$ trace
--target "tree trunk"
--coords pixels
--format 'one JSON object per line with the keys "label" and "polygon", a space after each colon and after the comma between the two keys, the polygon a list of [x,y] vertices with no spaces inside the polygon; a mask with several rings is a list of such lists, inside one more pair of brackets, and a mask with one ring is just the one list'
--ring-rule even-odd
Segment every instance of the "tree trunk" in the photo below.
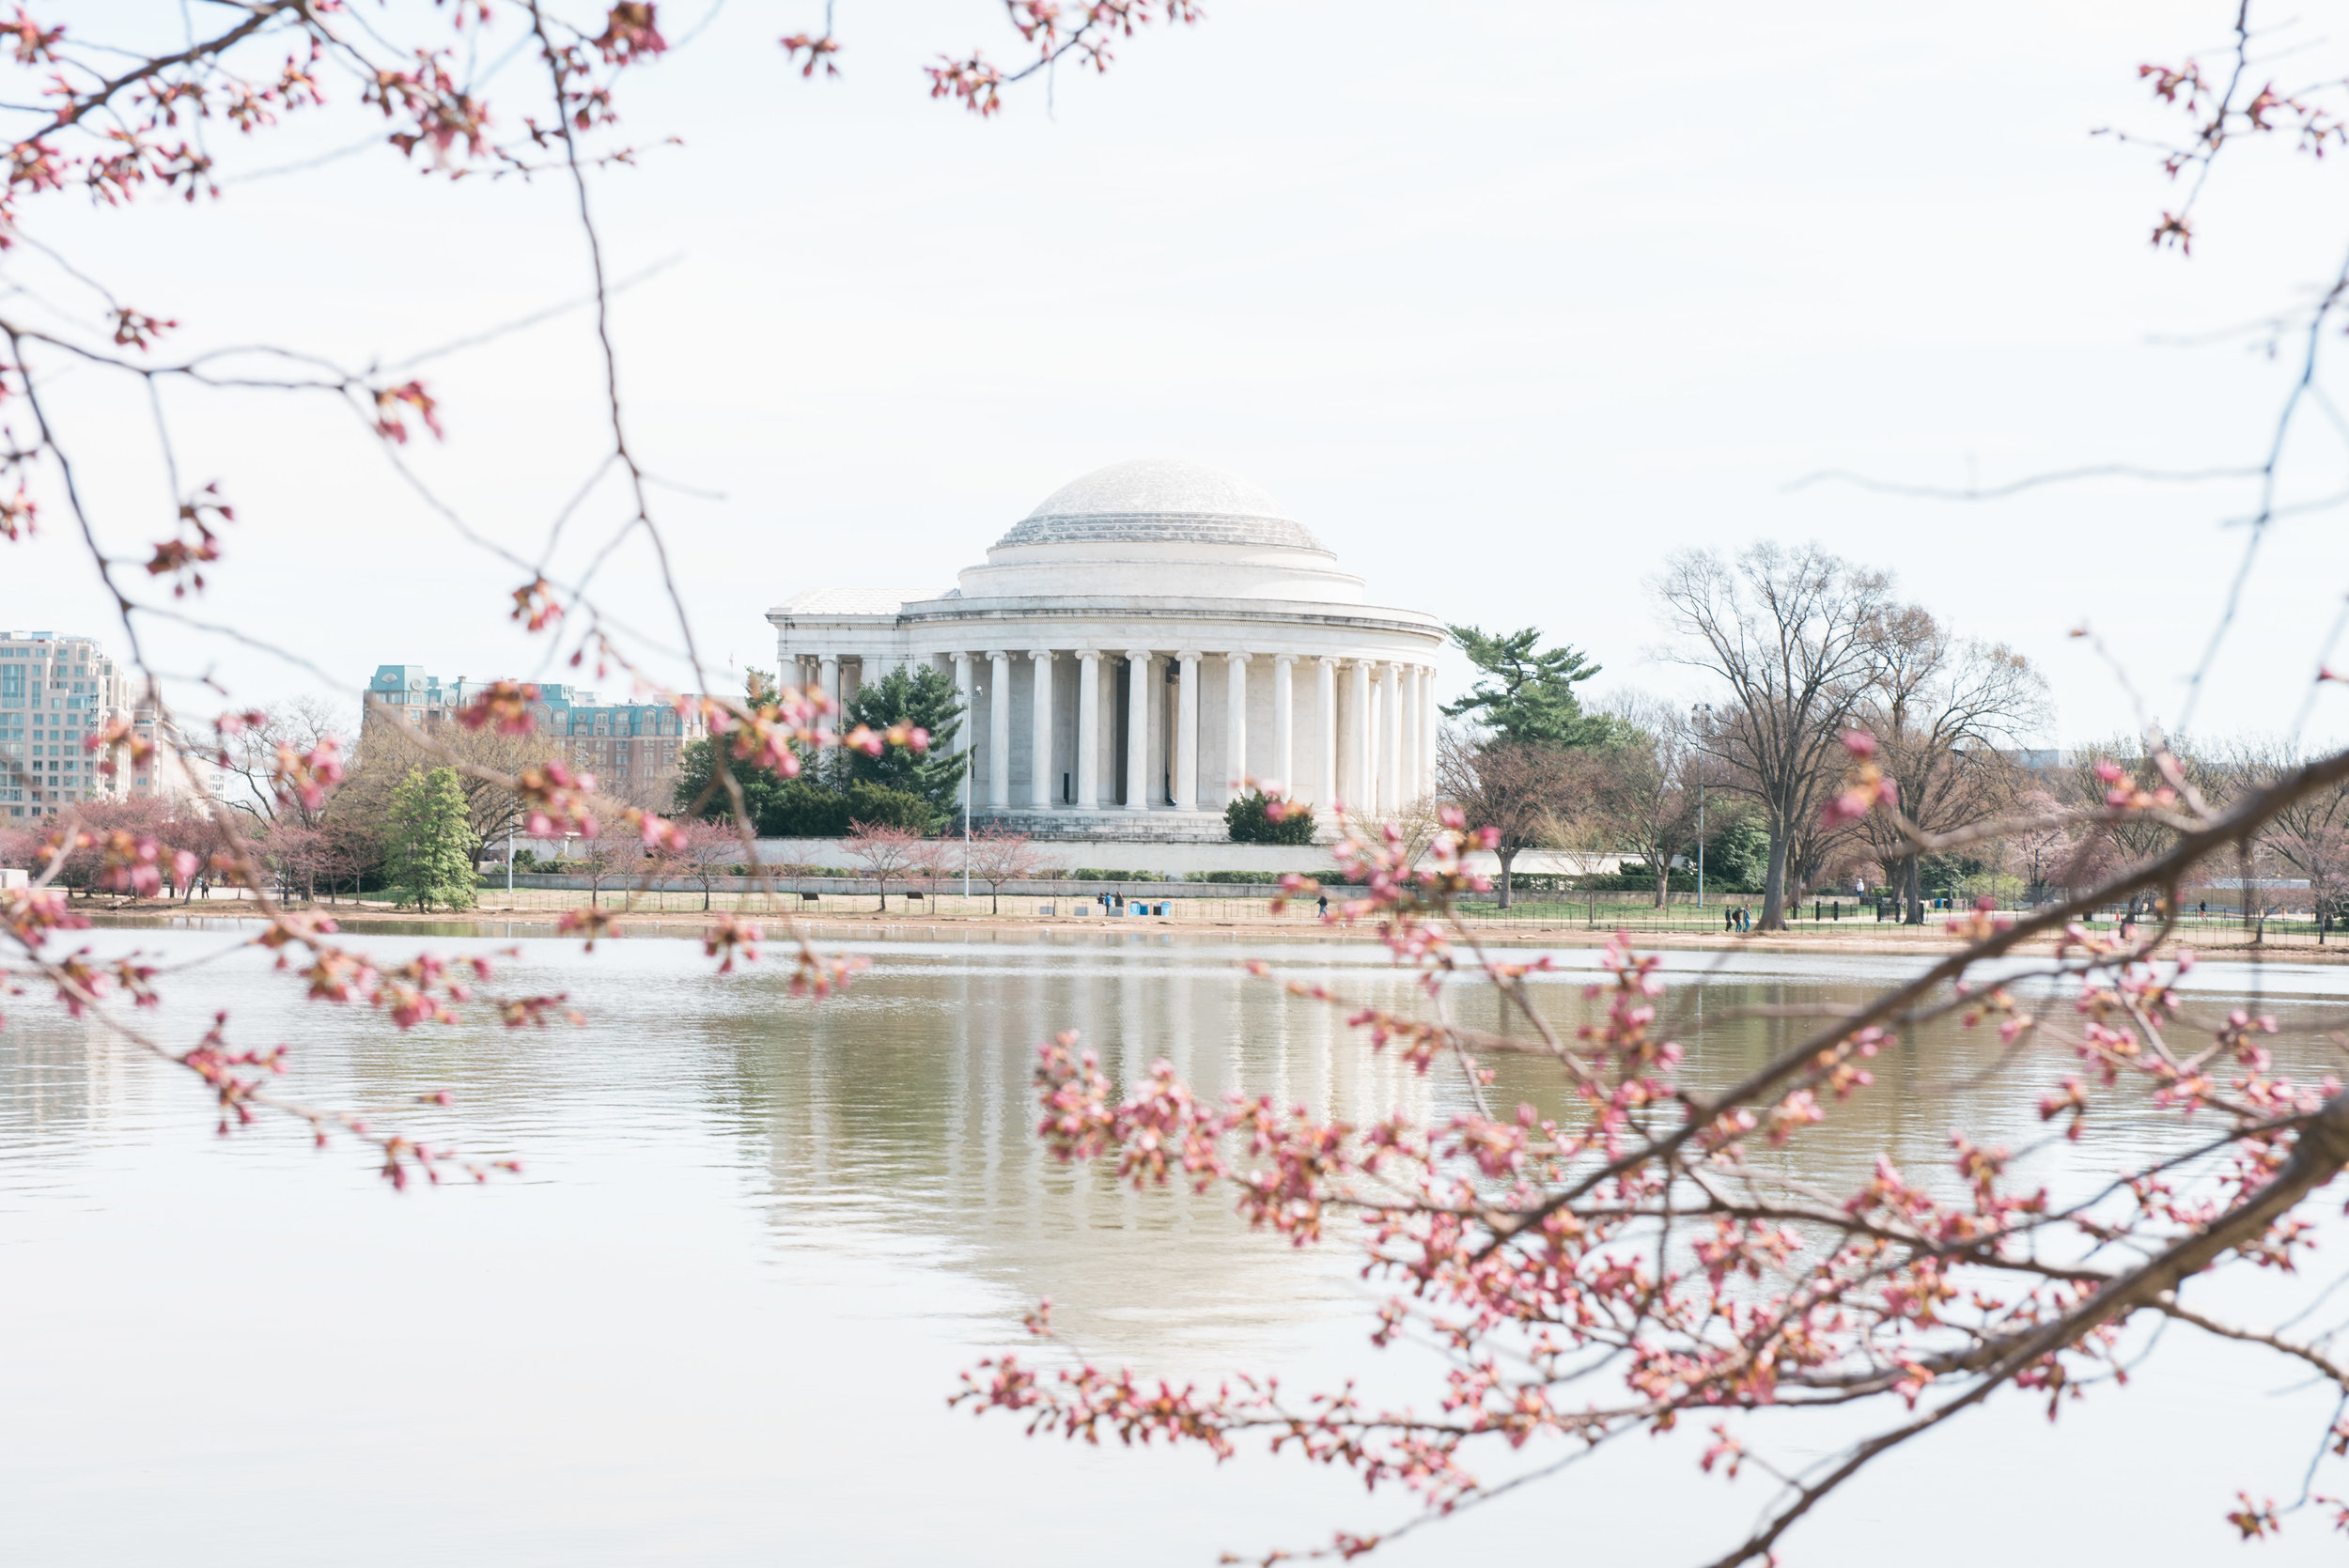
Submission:
{"label": "tree trunk", "polygon": [[1503,909],[1510,908],[1512,901],[1512,867],[1519,849],[1504,844],[1496,850],[1501,869],[1498,907]]}
{"label": "tree trunk", "polygon": [[1925,922],[1921,892],[1921,858],[1913,854],[1905,858],[1902,863],[1901,895],[1905,908],[1904,924],[1921,926]]}
{"label": "tree trunk", "polygon": [[1770,831],[1769,853],[1762,914],[1754,928],[1762,930],[1785,930],[1784,906],[1786,863],[1790,848],[1789,835],[1780,824],[1773,822]]}
{"label": "tree trunk", "polygon": [[1657,866],[1654,897],[1654,907],[1660,910],[1666,907],[1669,885],[1670,860],[1668,856],[1659,856]]}

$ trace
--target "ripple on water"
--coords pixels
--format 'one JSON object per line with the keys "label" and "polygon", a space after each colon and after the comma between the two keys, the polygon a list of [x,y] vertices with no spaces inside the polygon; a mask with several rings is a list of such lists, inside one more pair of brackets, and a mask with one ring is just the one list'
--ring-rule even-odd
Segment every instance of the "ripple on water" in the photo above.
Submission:
{"label": "ripple on water", "polygon": [[[1009,1424],[946,1414],[955,1369],[1019,1337],[1018,1314],[1041,1294],[1091,1356],[1192,1377],[1271,1366],[1316,1387],[1352,1366],[1366,1333],[1368,1291],[1344,1246],[1297,1250],[1183,1191],[1135,1193],[1047,1159],[1033,1138],[1027,1075],[1038,1041],[1074,1027],[1128,1085],[1164,1055],[1210,1095],[1237,1088],[1361,1121],[1396,1108],[1442,1116],[1455,1093],[1366,1050],[1322,1009],[1238,973],[1244,944],[1208,939],[853,943],[874,968],[835,1002],[796,1001],[772,963],[716,980],[692,942],[606,941],[594,954],[517,931],[367,934],[376,952],[517,950],[499,985],[573,996],[586,1028],[383,1031],[367,1018],[302,1004],[231,921],[99,934],[94,942],[210,960],[177,979],[151,1028],[181,1040],[225,1007],[237,1039],[293,1046],[288,1091],[327,1103],[380,1104],[445,1087],[458,1104],[416,1113],[430,1132],[524,1164],[521,1180],[393,1198],[355,1157],[275,1127],[217,1140],[198,1091],[61,1016],[16,1005],[0,1049],[0,1327],[20,1353],[0,1360],[0,1517],[27,1562],[410,1562],[420,1554],[504,1562],[1020,1562],[1111,1556],[1137,1563],[1207,1563],[1221,1549],[1307,1545],[1384,1514],[1338,1477],[1245,1460],[1219,1471],[1180,1459],[1022,1441]],[[2217,1517],[2238,1483],[2282,1490],[2308,1452],[2299,1405],[2243,1395],[2222,1358],[2193,1351],[2126,1395],[2098,1396],[2053,1432],[2018,1402],[1961,1429],[1808,1537],[1816,1561],[1857,1561],[1924,1488],[1961,1474],[2003,1512],[1964,1531],[1902,1532],[1904,1561],[1966,1563],[2012,1536],[2028,1559],[2092,1550],[2155,1562],[2223,1550]],[[1690,1558],[1749,1517],[1759,1493],[1696,1480],[1667,1446],[1398,1545],[1397,1564],[1554,1547],[1563,1529],[1594,1561]],[[1878,1061],[1879,1087],[1783,1157],[1823,1185],[1857,1181],[1882,1149],[1917,1172],[1941,1172],[1953,1120],[2023,1147],[2042,1138],[2027,1087],[2002,1079],[1947,1093],[1988,1064],[1986,1041],[1937,1026]],[[1911,971],[1913,959],[1674,952],[1670,1021],[1699,1083],[1725,1080],[1795,1040],[1796,1022],[1723,1017],[1753,1001],[1843,1001]],[[2349,970],[2207,964],[2193,978],[2195,1009],[2252,998],[2301,1020],[2338,1007]],[[1302,944],[1268,953],[1285,975],[1327,977],[1369,1001],[1409,1000],[1377,950]],[[1542,994],[1572,1024],[1595,955],[1574,949]],[[1528,1059],[1505,1060],[1498,1094],[1554,1106],[1557,1087]],[[2096,1177],[2061,1143],[2031,1157],[2060,1190]],[[2306,1530],[2263,1551],[2263,1564],[2313,1554]],[[2144,1124],[2127,1147],[2162,1148],[2175,1130]],[[1461,1016],[1506,1028],[1474,994]]]}

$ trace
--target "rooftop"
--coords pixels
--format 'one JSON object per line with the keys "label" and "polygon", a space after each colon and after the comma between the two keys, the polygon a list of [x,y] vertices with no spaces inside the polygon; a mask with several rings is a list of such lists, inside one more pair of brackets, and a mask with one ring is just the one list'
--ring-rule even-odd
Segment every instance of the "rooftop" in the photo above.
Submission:
{"label": "rooftop", "polygon": [[904,601],[902,595],[878,590],[836,587],[819,587],[803,591],[784,601],[776,613],[803,615],[898,614]]}
{"label": "rooftop", "polygon": [[1192,461],[1146,458],[1116,463],[1083,475],[1052,493],[997,542],[995,549],[1077,542],[1176,542],[1283,547],[1322,552],[1322,544],[1265,491],[1248,480]]}

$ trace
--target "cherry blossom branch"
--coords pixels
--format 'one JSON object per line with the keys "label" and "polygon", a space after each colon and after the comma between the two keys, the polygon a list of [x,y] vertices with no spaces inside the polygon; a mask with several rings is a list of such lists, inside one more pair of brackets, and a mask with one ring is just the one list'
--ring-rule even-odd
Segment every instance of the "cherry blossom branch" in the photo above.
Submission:
{"label": "cherry blossom branch", "polygon": [[[1651,1159],[1675,1152],[1721,1113],[1762,1095],[1797,1074],[1821,1051],[1832,1049],[1861,1030],[1881,1025],[1986,959],[2001,955],[2028,939],[2063,930],[2079,917],[2138,891],[2174,886],[2185,870],[2268,822],[2293,801],[2349,777],[2349,750],[2309,763],[2192,832],[2183,834],[2170,849],[2062,902],[2011,922],[2004,922],[1910,981],[1881,995],[1850,1015],[1835,1029],[1816,1035],[1726,1090],[1690,1102],[1691,1117],[1684,1126],[1657,1142],[1625,1154],[1584,1177],[1521,1219],[1520,1227],[1533,1226],[1595,1187]],[[1499,1234],[1486,1247],[1486,1253],[1507,1238]]]}

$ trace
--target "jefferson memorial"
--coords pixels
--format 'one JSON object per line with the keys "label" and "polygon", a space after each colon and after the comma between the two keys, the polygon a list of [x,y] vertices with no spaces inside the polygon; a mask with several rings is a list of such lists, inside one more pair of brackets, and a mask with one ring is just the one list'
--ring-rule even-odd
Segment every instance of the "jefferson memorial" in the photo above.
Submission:
{"label": "jefferson memorial", "polygon": [[1253,786],[1276,784],[1313,807],[1328,837],[1337,801],[1356,815],[1391,814],[1432,790],[1434,764],[1433,664],[1446,629],[1427,613],[1367,604],[1362,580],[1340,569],[1333,552],[1259,488],[1236,476],[1190,462],[1145,458],[1087,473],[1048,497],[936,598],[910,600],[857,590],[811,588],[771,610],[782,679],[845,698],[901,664],[950,671],[966,710],[957,744],[970,748],[972,815],[1047,838],[1165,843],[1223,840],[1223,805]]}

